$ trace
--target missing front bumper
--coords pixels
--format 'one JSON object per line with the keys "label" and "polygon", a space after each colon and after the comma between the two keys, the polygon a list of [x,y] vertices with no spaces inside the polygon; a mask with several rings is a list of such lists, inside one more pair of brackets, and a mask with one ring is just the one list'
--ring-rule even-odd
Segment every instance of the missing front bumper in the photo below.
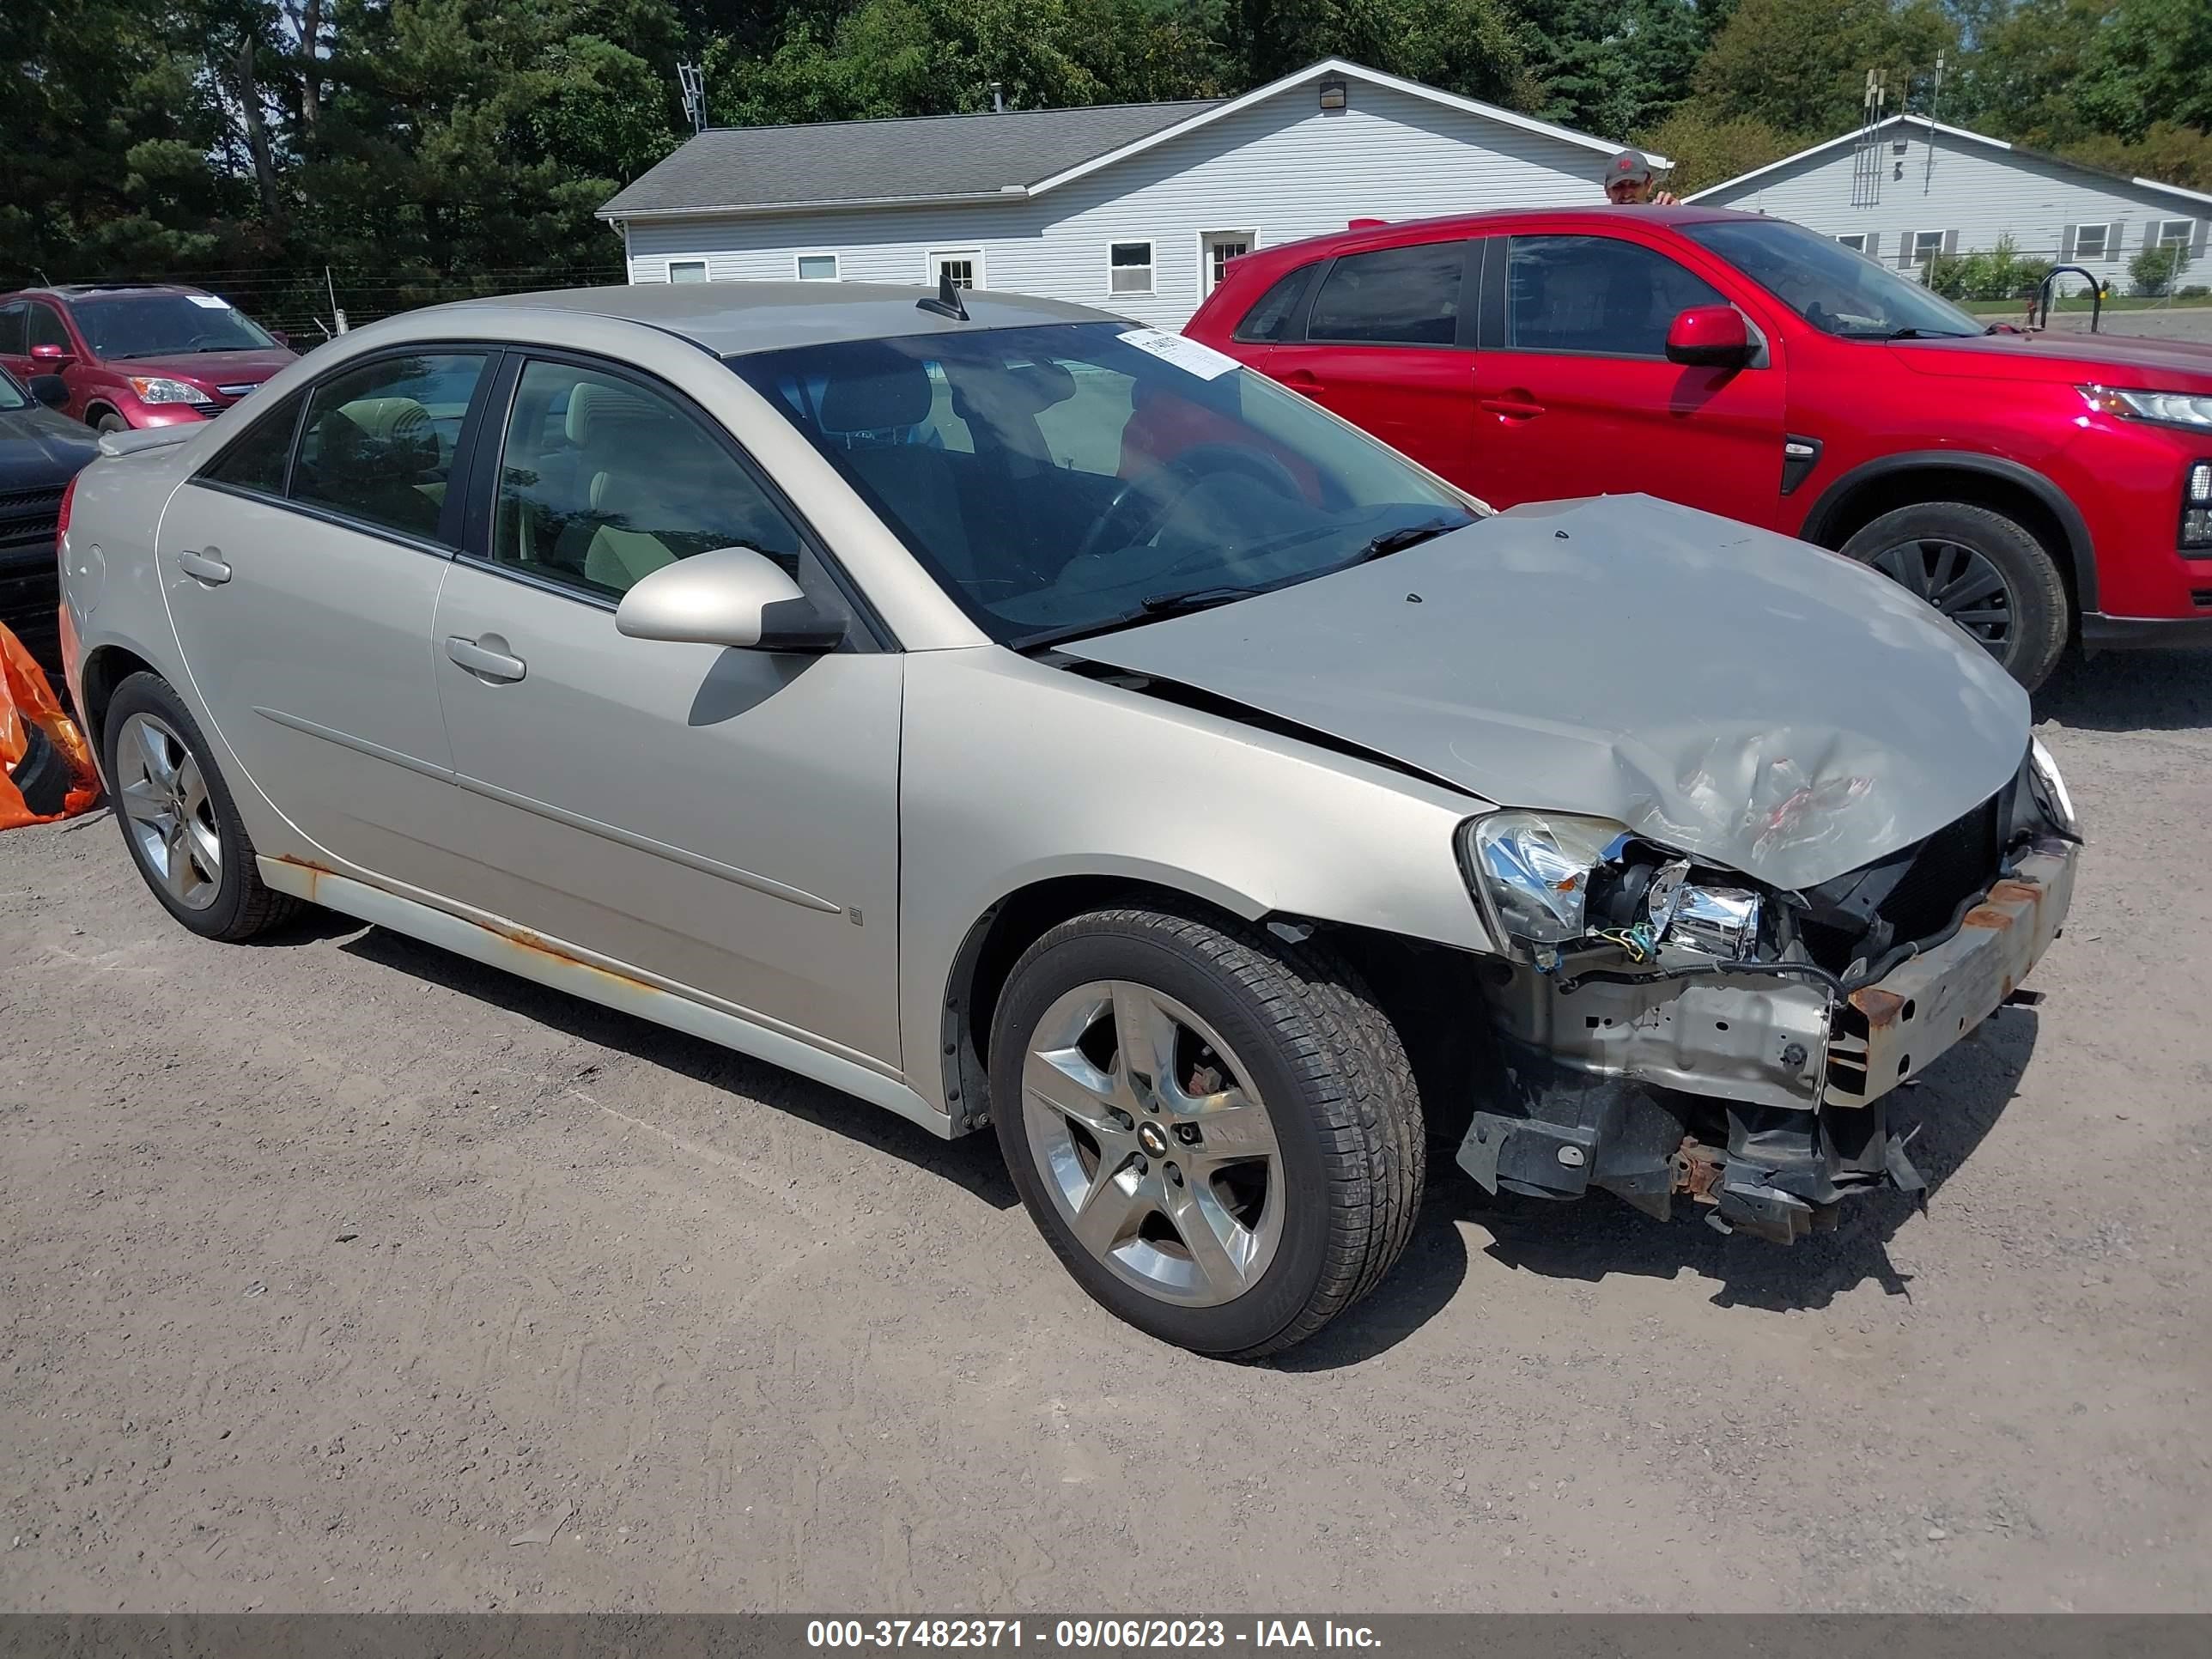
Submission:
{"label": "missing front bumper", "polygon": [[1886,1185],[1916,1192],[1926,1185],[1887,1120],[1886,1097],[1970,1034],[2013,994],[2058,931],[2070,902],[2078,847],[2053,840],[2039,842],[1968,914],[1954,934],[1836,1006],[1823,987],[1740,977],[1586,986],[1571,995],[1541,975],[1516,975],[1493,1000],[1500,1064],[1495,1098],[1474,1114],[1456,1161],[1486,1189],[1559,1200],[1603,1189],[1664,1220],[1680,1200],[1704,1211],[1714,1225],[1784,1243],[1829,1224],[1844,1198]]}

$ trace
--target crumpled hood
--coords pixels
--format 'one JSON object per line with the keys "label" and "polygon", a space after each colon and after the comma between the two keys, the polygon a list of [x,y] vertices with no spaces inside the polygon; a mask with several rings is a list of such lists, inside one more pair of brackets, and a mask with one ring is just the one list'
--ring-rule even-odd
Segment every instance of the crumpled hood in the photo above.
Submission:
{"label": "crumpled hood", "polygon": [[1392,757],[1498,804],[1608,817],[1657,842],[1784,889],[1817,884],[1935,832],[2012,779],[2029,742],[2026,694],[1963,632],[1876,572],[1790,538],[1642,495],[1521,507],[1406,551],[1251,599],[1059,647],[1071,656],[1182,683]]}

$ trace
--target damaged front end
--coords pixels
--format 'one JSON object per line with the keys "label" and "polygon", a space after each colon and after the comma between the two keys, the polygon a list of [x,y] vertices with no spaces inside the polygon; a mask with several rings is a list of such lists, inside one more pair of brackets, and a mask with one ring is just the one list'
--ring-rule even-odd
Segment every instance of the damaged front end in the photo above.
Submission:
{"label": "damaged front end", "polygon": [[1486,1189],[1564,1200],[1600,1188],[1664,1220],[1685,1198],[1717,1228],[1783,1243],[1831,1224],[1843,1199],[1887,1183],[1912,1192],[1925,1185],[1887,1120],[1887,1098],[2010,999],[2063,922],[2081,842],[2057,769],[2035,744],[2008,785],[1936,833],[1819,885],[1784,892],[1677,853],[1601,819],[1508,811],[1470,821],[1462,832],[1462,858],[1494,927],[1516,953],[1495,963],[1486,994],[1501,1065],[1492,1093],[1474,1114],[1457,1160]]}

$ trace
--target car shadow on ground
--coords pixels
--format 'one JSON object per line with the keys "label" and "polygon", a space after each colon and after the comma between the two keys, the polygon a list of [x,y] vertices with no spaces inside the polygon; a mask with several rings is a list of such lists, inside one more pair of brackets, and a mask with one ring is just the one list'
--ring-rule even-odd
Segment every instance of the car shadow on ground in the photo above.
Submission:
{"label": "car shadow on ground", "polygon": [[[1716,1285],[1713,1304],[1779,1311],[1819,1309],[1870,1279],[1892,1295],[1911,1296],[1910,1279],[1889,1258],[1889,1242],[1920,1207],[1921,1200],[1887,1188],[1843,1206],[1836,1230],[1781,1248],[1743,1236],[1723,1236],[1705,1224],[1698,1206],[1678,1200],[1673,1222],[1657,1223],[1603,1194],[1568,1204],[1488,1196],[1463,1181],[1457,1215],[1492,1235],[1485,1253],[1510,1268],[1592,1283],[1618,1273],[1672,1279],[1686,1270]],[[2014,1097],[2036,1042],[2038,1018],[2032,1009],[2000,1009],[1976,1035],[1932,1065],[1918,1084],[1893,1093],[1889,1108],[1893,1129],[1917,1130],[1909,1154],[1928,1183],[1927,1201],[1940,1208],[1940,1190],[1988,1134]]]}
{"label": "car shadow on ground", "polygon": [[339,947],[349,955],[450,989],[587,1042],[616,1050],[831,1131],[862,1147],[890,1155],[952,1182],[1000,1211],[1019,1203],[994,1136],[988,1131],[948,1141],[882,1108],[714,1043],[546,987],[394,933],[338,918],[338,929],[360,928],[359,934]]}
{"label": "car shadow on ground", "polygon": [[2032,701],[2036,722],[2054,721],[2063,726],[2108,732],[2167,731],[2212,726],[2212,655],[2181,651],[2113,652],[2086,662],[2077,650],[2069,653]]}

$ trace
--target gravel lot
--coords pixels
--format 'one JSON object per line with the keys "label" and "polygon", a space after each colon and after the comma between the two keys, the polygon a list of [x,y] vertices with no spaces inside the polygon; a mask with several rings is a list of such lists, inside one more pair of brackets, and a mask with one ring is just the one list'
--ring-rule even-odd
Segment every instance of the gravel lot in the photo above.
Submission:
{"label": "gravel lot", "polygon": [[1382,1294],[1278,1365],[1236,1369],[1153,1346],[1088,1304],[1031,1231],[985,1136],[951,1146],[785,1074],[335,918],[257,948],[207,945],[165,921],[103,817],[0,836],[0,1606],[10,1609],[1413,1610],[1429,1608],[2212,1609],[2212,1249],[2196,1200],[2212,1177],[2211,896],[2200,874],[2212,805],[2212,662],[2109,658],[2065,671],[2043,726],[2087,817],[2094,842],[2071,925],[2034,981],[2049,1000],[2002,1014],[1910,1096],[1937,1188],[1924,1214],[1893,1198],[1856,1207],[1839,1233],[1790,1250],[1645,1221],[1613,1202],[1500,1209],[1442,1168],[1411,1254]]}

